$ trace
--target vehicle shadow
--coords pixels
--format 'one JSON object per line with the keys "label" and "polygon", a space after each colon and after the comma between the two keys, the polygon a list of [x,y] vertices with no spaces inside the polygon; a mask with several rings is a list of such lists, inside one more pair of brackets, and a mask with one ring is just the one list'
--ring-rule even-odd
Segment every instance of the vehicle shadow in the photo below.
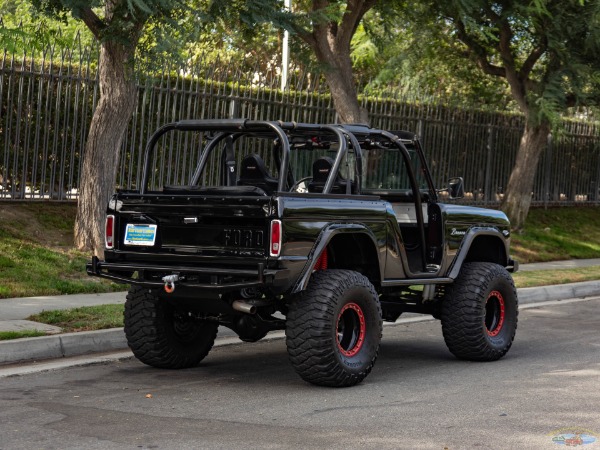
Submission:
{"label": "vehicle shadow", "polygon": [[[301,380],[289,362],[284,338],[274,340],[217,347],[195,368],[180,370],[168,370],[149,367],[135,360],[120,369],[127,372],[127,377],[139,378],[153,383],[187,383],[217,386],[242,384],[249,388],[263,386],[289,388],[293,386],[304,388],[311,385]],[[389,377],[418,378],[439,369],[440,365],[445,366],[445,370],[462,370],[472,363],[458,360],[447,350],[440,332],[423,334],[406,332],[398,327],[385,330],[377,361],[366,381]],[[429,324],[429,327],[439,327],[439,324]]]}

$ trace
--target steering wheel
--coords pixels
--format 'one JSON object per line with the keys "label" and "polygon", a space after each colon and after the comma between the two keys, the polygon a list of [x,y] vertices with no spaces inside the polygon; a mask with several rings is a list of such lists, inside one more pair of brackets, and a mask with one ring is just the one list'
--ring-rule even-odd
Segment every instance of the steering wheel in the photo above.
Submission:
{"label": "steering wheel", "polygon": [[289,192],[295,192],[302,193],[307,192],[307,188],[306,187],[301,190],[299,190],[301,184],[306,182],[310,180],[312,180],[312,176],[308,176],[298,180],[289,190]]}

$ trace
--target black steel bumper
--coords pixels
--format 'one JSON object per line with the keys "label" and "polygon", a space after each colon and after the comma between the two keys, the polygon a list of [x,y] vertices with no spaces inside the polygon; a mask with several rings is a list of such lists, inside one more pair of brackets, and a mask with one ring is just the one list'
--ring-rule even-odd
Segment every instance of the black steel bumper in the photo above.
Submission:
{"label": "black steel bumper", "polygon": [[[145,279],[144,274],[149,273],[199,275],[210,276],[211,282],[207,283],[191,283],[184,280],[178,281],[177,286],[221,292],[251,287],[268,286],[272,284],[275,277],[287,269],[275,270],[265,269],[265,263],[258,263],[255,270],[244,269],[186,266],[166,266],[138,263],[121,263],[101,261],[95,255],[91,262],[86,265],[88,275],[101,277],[125,284],[141,285],[147,287],[164,287],[165,281]],[[219,280],[225,277],[234,280],[225,282]],[[133,278],[133,272],[138,272],[138,278]]]}

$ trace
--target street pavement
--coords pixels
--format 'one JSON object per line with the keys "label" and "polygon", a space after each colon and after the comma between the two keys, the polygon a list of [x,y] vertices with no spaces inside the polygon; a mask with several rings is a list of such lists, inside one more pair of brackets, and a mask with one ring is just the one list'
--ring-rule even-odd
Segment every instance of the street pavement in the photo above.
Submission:
{"label": "street pavement", "polygon": [[[198,367],[182,370],[155,369],[132,358],[51,370],[24,373],[0,378],[0,449],[9,449],[241,449],[484,449],[488,450],[580,448],[594,450],[600,447],[600,335],[598,331],[600,297],[524,305],[520,312],[516,340],[507,355],[497,362],[474,362],[457,360],[446,348],[439,322],[431,320],[385,326],[377,364],[363,383],[351,388],[325,388],[308,384],[297,375],[289,362],[283,338],[238,345],[216,346]],[[582,442],[568,443],[577,434]]]}
{"label": "street pavement", "polygon": [[[26,320],[30,316],[45,310],[54,310],[106,304],[124,304],[126,292],[118,292],[104,294],[83,294],[56,296],[46,296],[23,298],[0,299],[0,331],[38,330],[47,332],[47,336],[4,341],[0,341],[0,364],[6,364],[55,358],[71,357],[84,354],[114,351],[128,349],[122,328],[87,332],[67,333],[60,334],[60,328]],[[600,295],[600,280],[577,283],[518,289],[519,304],[524,304],[574,298],[594,297]],[[520,265],[520,271],[567,269],[600,265],[600,259],[558,261],[542,263],[524,264]],[[221,327],[218,339],[232,340],[235,335],[228,329]],[[400,320],[412,320],[411,315],[403,315]]]}

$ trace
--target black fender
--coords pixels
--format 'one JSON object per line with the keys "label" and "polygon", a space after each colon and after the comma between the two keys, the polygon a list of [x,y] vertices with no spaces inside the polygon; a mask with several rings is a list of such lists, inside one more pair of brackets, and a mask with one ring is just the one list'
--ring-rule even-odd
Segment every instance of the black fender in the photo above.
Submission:
{"label": "black fender", "polygon": [[302,271],[291,292],[293,294],[300,292],[306,289],[315,264],[317,259],[335,236],[343,233],[354,234],[362,234],[367,236],[372,243],[377,255],[379,276],[381,281],[383,274],[384,261],[382,258],[383,253],[378,250],[377,238],[371,230],[363,224],[351,223],[333,223],[323,228],[316,240],[314,245],[309,254],[307,263]]}
{"label": "black fender", "polygon": [[475,239],[482,236],[490,236],[498,239],[503,246],[504,252],[504,256],[503,261],[487,261],[490,262],[495,262],[505,267],[509,268],[511,266],[512,262],[509,257],[509,243],[508,236],[511,234],[506,230],[506,235],[497,228],[493,227],[471,227],[465,235],[458,249],[457,254],[447,272],[447,278],[455,279],[459,276],[462,266],[465,261]]}

